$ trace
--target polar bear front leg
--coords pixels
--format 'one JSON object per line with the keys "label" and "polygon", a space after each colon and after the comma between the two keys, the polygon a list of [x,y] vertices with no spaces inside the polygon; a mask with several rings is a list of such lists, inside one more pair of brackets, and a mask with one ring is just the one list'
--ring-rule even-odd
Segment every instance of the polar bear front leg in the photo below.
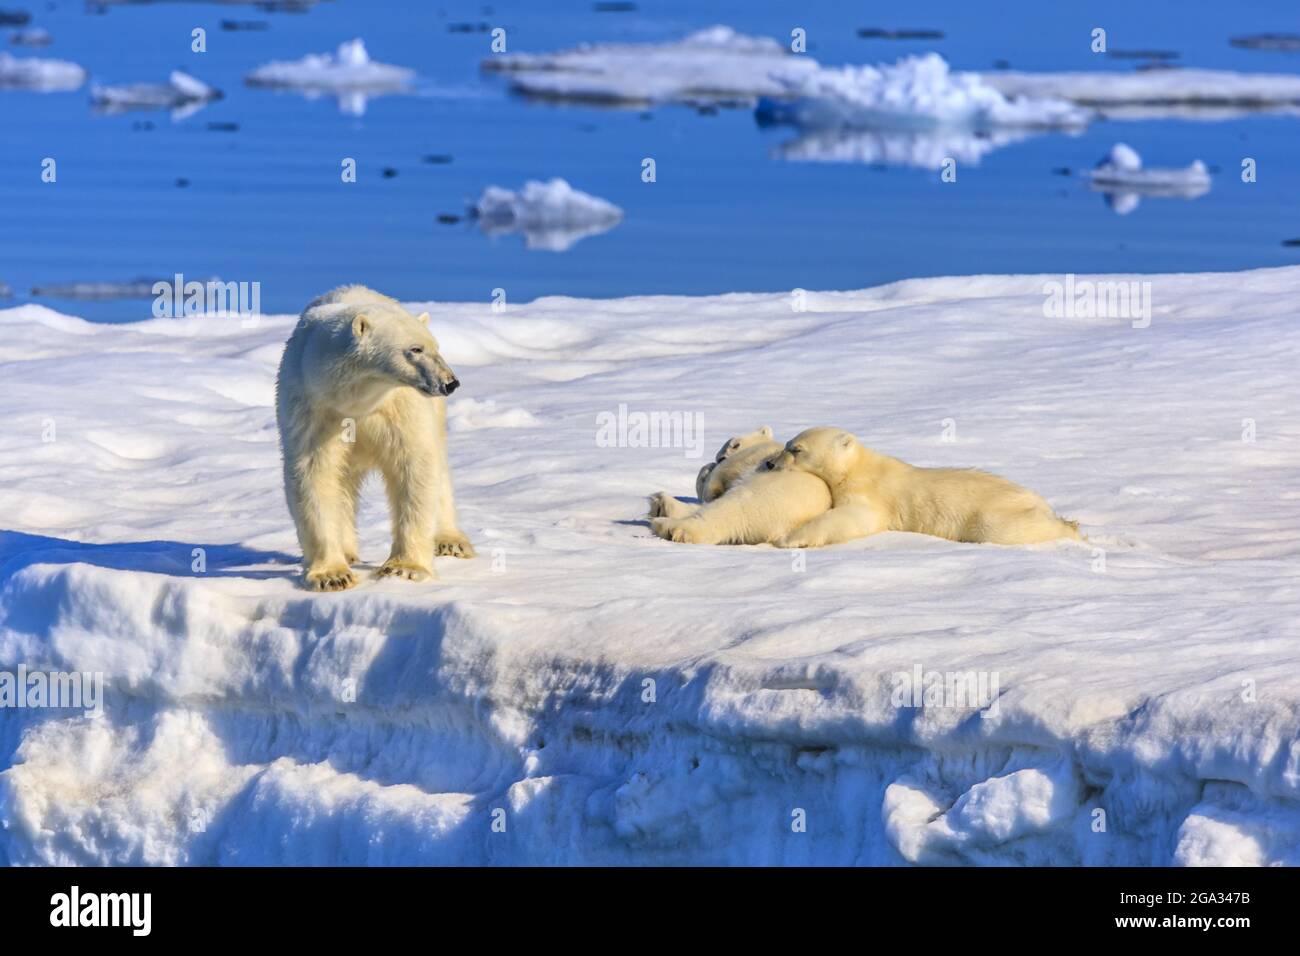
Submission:
{"label": "polar bear front leg", "polygon": [[389,500],[392,526],[392,545],[390,555],[376,573],[380,576],[392,576],[414,581],[420,581],[436,577],[432,567],[434,553],[433,536],[435,509],[433,498],[434,491],[429,461],[406,460],[403,450],[395,449],[395,455],[381,462],[381,471]]}
{"label": "polar bear front leg", "polygon": [[297,459],[286,471],[290,497],[295,503],[293,510],[304,558],[304,581],[310,589],[321,591],[343,590],[355,585],[356,579],[348,564],[346,549],[348,539],[346,534],[347,496],[344,480],[347,464],[347,446],[339,440],[328,440]]}
{"label": "polar bear front leg", "polygon": [[454,500],[454,493],[447,446],[446,407],[445,399],[437,399],[435,413],[435,446],[433,452],[433,469],[435,485],[436,507],[434,530],[434,550],[436,555],[467,559],[475,557],[476,552],[468,538],[459,530]]}
{"label": "polar bear front leg", "polygon": [[840,543],[886,531],[888,526],[877,511],[867,504],[849,504],[834,508],[806,522],[774,542],[775,546],[782,549],[816,547]]}

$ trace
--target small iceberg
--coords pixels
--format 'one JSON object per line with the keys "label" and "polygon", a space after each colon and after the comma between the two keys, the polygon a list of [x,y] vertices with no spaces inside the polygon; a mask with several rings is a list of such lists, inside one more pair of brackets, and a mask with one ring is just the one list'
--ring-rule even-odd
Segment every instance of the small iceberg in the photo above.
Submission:
{"label": "small iceberg", "polygon": [[770,38],[747,36],[725,26],[713,26],[674,41],[655,43],[619,43],[587,44],[550,54],[500,54],[483,60],[482,70],[509,73],[513,90],[531,97],[617,105],[641,105],[668,102],[751,104],[758,95],[779,95],[787,83],[819,68],[810,57],[792,54],[788,47]]}
{"label": "small iceberg", "polygon": [[1136,209],[1142,196],[1194,199],[1209,191],[1211,184],[1210,176],[1203,162],[1197,160],[1183,168],[1143,167],[1140,155],[1126,144],[1118,143],[1110,151],[1092,170],[1083,173],[1092,189],[1105,193],[1109,204],[1118,214],[1126,214]]}
{"label": "small iceberg", "polygon": [[785,84],[780,98],[761,98],[756,112],[761,123],[786,123],[814,129],[883,129],[916,130],[945,128],[981,131],[1002,128],[1079,128],[1089,123],[1091,112],[1060,98],[1008,97],[983,81],[981,74],[952,71],[943,57],[933,53],[901,59],[893,64],[819,69]]}
{"label": "small iceberg", "polygon": [[0,89],[16,89],[43,92],[60,92],[77,90],[85,82],[87,74],[81,66],[71,62],[52,59],[30,57],[20,58],[0,50]]}
{"label": "small iceberg", "polygon": [[529,181],[518,192],[490,185],[471,209],[471,215],[477,219],[481,230],[488,236],[516,233],[523,235],[526,248],[558,252],[566,251],[580,239],[608,231],[622,221],[624,214],[620,208],[602,199],[574,189],[564,179],[554,178],[547,182]]}
{"label": "small iceberg", "polygon": [[174,119],[180,119],[193,114],[212,101],[222,98],[223,94],[194,77],[181,71],[172,71],[166,85],[141,83],[115,86],[93,86],[91,90],[92,102],[99,113],[114,114],[137,110],[170,109]]}
{"label": "small iceberg", "polygon": [[416,78],[416,72],[408,68],[378,63],[371,60],[362,40],[358,38],[342,43],[333,54],[312,54],[295,61],[275,61],[257,68],[246,76],[245,83],[251,87],[297,91],[311,98],[331,94],[338,99],[340,110],[351,115],[363,115],[369,97],[406,91]]}

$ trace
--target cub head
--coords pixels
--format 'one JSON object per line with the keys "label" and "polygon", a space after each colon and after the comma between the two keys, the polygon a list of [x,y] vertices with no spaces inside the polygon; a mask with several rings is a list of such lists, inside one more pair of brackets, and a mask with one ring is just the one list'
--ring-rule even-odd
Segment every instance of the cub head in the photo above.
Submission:
{"label": "cub head", "polygon": [[772,470],[804,471],[819,477],[829,485],[837,484],[845,478],[854,468],[862,449],[856,438],[847,431],[830,427],[815,427],[801,432],[789,441],[782,452],[768,461],[767,467]]}
{"label": "cub head", "polygon": [[722,446],[716,455],[715,462],[721,462],[729,457],[746,448],[773,439],[773,430],[768,426],[764,426],[751,433],[730,438]]}
{"label": "cub head", "polygon": [[429,396],[445,396],[451,394],[460,384],[455,374],[439,353],[438,343],[428,328],[428,312],[414,318],[403,309],[388,307],[375,303],[356,313],[351,324],[352,347],[355,357],[375,375],[399,385],[408,385]]}

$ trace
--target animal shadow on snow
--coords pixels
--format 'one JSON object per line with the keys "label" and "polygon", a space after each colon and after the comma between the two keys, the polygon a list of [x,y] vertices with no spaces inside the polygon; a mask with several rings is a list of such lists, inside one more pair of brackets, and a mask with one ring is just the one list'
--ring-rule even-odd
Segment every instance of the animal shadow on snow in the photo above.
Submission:
{"label": "animal shadow on snow", "polygon": [[[236,544],[214,544],[157,540],[114,543],[87,543],[55,537],[0,529],[0,584],[25,567],[36,564],[87,564],[113,570],[136,571],[186,577],[238,577],[254,579],[297,578],[300,574],[300,559],[296,556],[281,552],[263,551]],[[194,569],[195,549],[202,549],[205,569],[199,572]],[[285,564],[284,570],[251,567],[266,564]]]}

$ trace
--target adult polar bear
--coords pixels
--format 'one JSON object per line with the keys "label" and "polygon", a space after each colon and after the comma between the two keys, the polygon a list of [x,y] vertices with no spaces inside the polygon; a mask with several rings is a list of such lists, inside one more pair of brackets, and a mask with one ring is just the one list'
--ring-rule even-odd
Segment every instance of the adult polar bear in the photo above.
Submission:
{"label": "adult polar bear", "polygon": [[363,479],[373,469],[383,474],[390,503],[393,539],[391,553],[377,573],[416,581],[433,577],[433,556],[473,557],[473,547],[457,527],[446,444],[446,398],[459,384],[427,326],[427,312],[416,319],[395,300],[362,286],[344,286],[319,297],[307,306],[286,344],[277,377],[276,406],[283,458],[285,490],[302,549],[306,584],[317,591],[343,590],[357,583],[350,566],[358,560],[355,520],[357,499]]}
{"label": "adult polar bear", "polygon": [[835,428],[819,427],[806,430],[788,442],[784,451],[767,461],[767,467],[777,473],[808,474],[822,479],[830,489],[834,506],[776,541],[778,548],[815,547],[839,543],[887,531],[915,532],[965,542],[1023,545],[1062,539],[1080,540],[1077,523],[1060,519],[1042,497],[1004,478],[974,469],[916,467],[862,446],[852,434]]}

